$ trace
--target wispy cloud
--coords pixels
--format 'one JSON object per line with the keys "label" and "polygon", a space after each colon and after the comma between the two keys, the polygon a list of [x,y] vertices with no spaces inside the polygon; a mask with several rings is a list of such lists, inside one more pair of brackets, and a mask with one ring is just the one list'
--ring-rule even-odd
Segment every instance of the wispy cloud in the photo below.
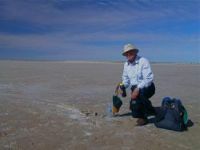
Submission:
{"label": "wispy cloud", "polygon": [[137,32],[133,33],[111,33],[107,34],[107,32],[100,32],[96,33],[92,33],[78,34],[70,35],[70,37],[67,36],[63,33],[52,33],[41,35],[29,35],[25,34],[21,35],[3,34],[0,35],[0,45],[4,45],[5,48],[16,48],[27,49],[27,52],[29,47],[43,51],[48,51],[56,49],[57,50],[66,50],[70,49],[76,50],[80,50],[80,46],[84,48],[89,49],[89,47],[96,48],[100,47],[113,46],[112,42],[113,43],[117,46],[119,46],[127,41],[135,41],[136,43],[140,43],[141,41],[146,44],[150,43],[154,43],[156,48],[156,45],[159,45],[169,43],[187,43],[193,45],[198,45],[200,38],[196,35],[195,37],[194,35],[188,36],[183,35],[181,36],[175,36],[170,34],[163,36],[162,34],[146,33],[141,33]]}
{"label": "wispy cloud", "polygon": [[146,22],[151,22],[158,21],[158,19],[164,19],[168,18],[175,19],[196,19],[200,17],[193,13],[198,11],[198,4],[196,0],[194,2],[182,1],[181,3],[178,1],[153,1],[149,0],[145,1],[139,0],[112,1],[91,1],[93,0],[80,1],[74,0],[76,1],[51,0],[45,1],[47,0],[17,0],[19,1],[11,0],[3,0],[0,6],[1,10],[1,18],[7,20],[25,21],[41,25],[47,25],[61,27],[68,26],[70,27],[74,25],[77,26],[105,26],[105,27],[109,26],[111,27],[117,23],[128,24],[134,24]]}

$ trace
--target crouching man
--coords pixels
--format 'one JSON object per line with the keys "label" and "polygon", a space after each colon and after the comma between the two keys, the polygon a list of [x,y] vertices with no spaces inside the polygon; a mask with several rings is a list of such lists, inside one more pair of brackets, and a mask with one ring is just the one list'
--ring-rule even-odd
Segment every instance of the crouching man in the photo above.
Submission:
{"label": "crouching man", "polygon": [[131,87],[131,91],[130,110],[132,111],[132,115],[134,118],[138,118],[137,123],[138,126],[144,125],[148,123],[147,116],[156,114],[155,113],[155,111],[150,100],[148,99],[150,98],[154,95],[155,91],[155,86],[153,82],[153,78],[154,76],[151,69],[149,61],[145,58],[138,55],[139,50],[131,44],[128,44],[124,46],[124,47],[122,55],[126,57],[128,59],[127,60],[124,64],[124,66],[122,78],[122,82],[123,84],[121,88],[126,88]]}

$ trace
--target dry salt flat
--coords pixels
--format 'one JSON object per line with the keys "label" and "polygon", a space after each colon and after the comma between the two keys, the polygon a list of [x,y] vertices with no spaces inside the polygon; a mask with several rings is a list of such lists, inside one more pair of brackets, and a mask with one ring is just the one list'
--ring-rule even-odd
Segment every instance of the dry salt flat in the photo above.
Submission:
{"label": "dry salt flat", "polygon": [[199,149],[200,145],[200,88],[200,64],[152,64],[152,68],[155,75],[156,93],[151,100],[154,106],[159,106],[163,97],[168,96],[180,98],[187,109],[191,120],[194,124],[188,131],[180,133],[172,131],[156,128],[152,123],[142,127],[135,127],[136,120],[129,115],[122,115],[129,113],[128,105],[130,97],[123,99],[123,105],[120,111],[121,117],[111,118],[107,116],[106,109],[107,105],[111,102],[116,83],[120,82],[123,65],[122,63],[100,62],[78,62],[72,61],[58,62],[20,61],[0,61],[0,149],[5,150],[47,150],[69,150],[100,149],[145,150],[157,150],[164,149],[168,150],[175,149],[188,150]]}

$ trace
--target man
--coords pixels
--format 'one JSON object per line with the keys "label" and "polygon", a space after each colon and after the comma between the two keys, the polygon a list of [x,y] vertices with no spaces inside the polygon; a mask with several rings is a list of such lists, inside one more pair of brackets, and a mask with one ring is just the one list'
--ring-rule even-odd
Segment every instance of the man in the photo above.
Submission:
{"label": "man", "polygon": [[123,85],[122,84],[121,89],[131,87],[131,93],[130,110],[132,111],[132,115],[134,118],[138,118],[137,123],[137,125],[144,125],[148,123],[147,116],[156,114],[155,113],[155,111],[150,101],[149,102],[149,98],[153,96],[155,92],[155,87],[153,82],[153,78],[154,76],[151,69],[149,62],[146,58],[142,57],[141,57],[137,55],[139,51],[136,47],[130,44],[126,44],[124,47],[122,55],[126,57],[128,59],[127,60],[124,64],[124,68],[122,77],[122,81]]}

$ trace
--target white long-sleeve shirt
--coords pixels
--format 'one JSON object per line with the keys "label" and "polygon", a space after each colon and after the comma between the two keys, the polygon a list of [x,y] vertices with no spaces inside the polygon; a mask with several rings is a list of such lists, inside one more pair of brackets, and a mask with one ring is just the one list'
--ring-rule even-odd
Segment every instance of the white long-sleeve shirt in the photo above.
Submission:
{"label": "white long-sleeve shirt", "polygon": [[150,85],[153,81],[154,75],[153,75],[149,61],[145,58],[144,57],[136,56],[136,58],[134,62],[133,63],[125,62],[124,64],[124,68],[122,76],[122,81],[125,87],[127,88],[127,87],[136,85],[139,89],[150,86]]}

